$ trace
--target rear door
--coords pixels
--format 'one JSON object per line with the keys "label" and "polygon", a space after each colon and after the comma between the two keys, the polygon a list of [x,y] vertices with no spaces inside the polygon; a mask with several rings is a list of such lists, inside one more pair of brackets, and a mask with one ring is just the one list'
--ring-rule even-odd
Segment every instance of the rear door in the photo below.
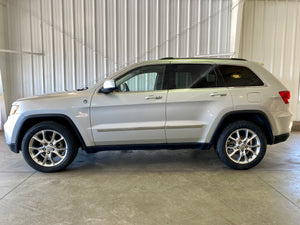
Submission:
{"label": "rear door", "polygon": [[205,64],[172,64],[167,68],[168,80],[168,86],[169,90],[166,108],[166,127],[167,143],[177,143],[188,142],[193,143],[197,142],[206,143],[210,141],[211,132],[214,130],[217,125],[216,123],[222,115],[232,110],[232,100],[228,89],[226,88],[222,79],[216,72],[215,65]]}

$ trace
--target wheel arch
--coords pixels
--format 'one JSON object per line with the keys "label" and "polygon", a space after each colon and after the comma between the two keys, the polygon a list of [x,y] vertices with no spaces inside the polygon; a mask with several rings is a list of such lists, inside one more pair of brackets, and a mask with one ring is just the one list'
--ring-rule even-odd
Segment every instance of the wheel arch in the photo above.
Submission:
{"label": "wheel arch", "polygon": [[238,120],[245,120],[253,123],[257,125],[262,130],[266,137],[267,144],[273,144],[274,142],[274,138],[270,122],[267,117],[265,113],[261,111],[252,110],[248,110],[246,111],[240,111],[230,112],[224,115],[217,126],[217,127],[214,132],[212,137],[210,143],[214,144],[216,143],[219,136],[223,129],[229,124]]}
{"label": "wheel arch", "polygon": [[75,132],[72,133],[76,136],[77,144],[84,149],[86,149],[86,146],[84,141],[79,131],[76,126],[73,122],[68,116],[61,114],[51,114],[43,115],[45,114],[41,114],[39,115],[32,115],[25,118],[17,135],[16,142],[16,146],[18,153],[21,148],[22,140],[27,131],[33,126],[41,122],[50,121],[59,123],[71,130]]}

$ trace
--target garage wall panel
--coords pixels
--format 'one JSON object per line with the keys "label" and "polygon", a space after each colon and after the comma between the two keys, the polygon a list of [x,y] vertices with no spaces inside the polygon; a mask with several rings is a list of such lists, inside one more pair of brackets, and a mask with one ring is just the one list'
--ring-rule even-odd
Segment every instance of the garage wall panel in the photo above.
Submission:
{"label": "garage wall panel", "polygon": [[[54,78],[55,82],[54,89],[56,92],[60,92],[64,90],[64,49],[63,51],[64,44],[63,23],[63,14],[61,8],[61,1],[59,0],[53,0],[51,5],[52,9],[53,24],[52,28],[53,46],[53,54]],[[38,52],[38,49],[35,49],[34,52]],[[78,64],[82,63],[79,60]]]}
{"label": "garage wall panel", "polygon": [[199,55],[229,53],[229,42],[231,13],[231,0],[79,0],[8,0],[7,4],[9,37],[9,48],[28,53],[10,55],[10,76],[11,82],[10,87],[11,91],[9,95],[10,103],[18,98],[40,94],[71,90],[93,85],[114,72],[126,66],[137,62],[170,56],[177,57],[191,57]]}
{"label": "garage wall panel", "polygon": [[299,88],[300,80],[300,28],[300,0],[249,0],[245,1],[243,19],[241,45],[241,57],[251,60],[263,63],[266,69],[270,71],[290,89],[292,94],[291,107],[295,120],[300,120]]}
{"label": "garage wall panel", "polygon": [[75,76],[79,79],[76,80],[76,86],[78,86],[78,84],[84,84],[84,83],[86,79],[86,54],[85,47],[86,46],[85,30],[81,28],[83,28],[85,23],[85,14],[84,9],[85,11],[85,5],[83,0],[75,0],[74,3],[73,7],[74,13],[74,22],[73,26],[74,30],[74,49],[76,58],[75,60],[76,62],[74,70],[75,74],[81,74],[81,76]]}
{"label": "garage wall panel", "polygon": [[[11,82],[7,78],[7,74],[9,73],[9,69],[7,65],[8,63],[8,59],[7,54],[3,53],[0,52],[0,104],[0,130],[1,128],[2,130],[4,121],[6,121],[6,117],[7,113],[5,111],[5,107],[7,104],[7,96],[3,94],[7,92],[9,82]],[[8,44],[7,35],[7,1],[5,0],[0,0],[0,49],[6,49]]]}
{"label": "garage wall panel", "polygon": [[[31,52],[37,52],[41,51],[42,47],[42,42],[41,17],[41,10],[40,1],[38,0],[31,0],[29,6],[30,4],[30,10],[29,14],[31,14],[30,21],[32,22],[29,24],[31,36]],[[38,95],[44,93],[44,85],[41,85],[44,83],[43,68],[43,57],[36,55],[31,55],[32,59],[32,75],[33,81],[31,84],[31,87],[33,95]],[[13,48],[14,44],[11,44],[10,48]],[[28,29],[28,24],[27,27]]]}
{"label": "garage wall panel", "polygon": [[[10,83],[10,87],[7,89],[9,97],[12,99],[15,99],[24,96],[23,89],[23,80],[22,55],[9,54],[8,57],[9,66],[8,64],[10,74],[14,74],[13,76],[9,76]],[[18,50],[22,49],[21,42],[21,36],[20,29],[21,25],[20,12],[21,11],[19,8],[11,7],[11,5],[7,3],[8,26],[8,30],[9,34],[8,40],[9,48]],[[13,14],[15,16],[10,16]]]}

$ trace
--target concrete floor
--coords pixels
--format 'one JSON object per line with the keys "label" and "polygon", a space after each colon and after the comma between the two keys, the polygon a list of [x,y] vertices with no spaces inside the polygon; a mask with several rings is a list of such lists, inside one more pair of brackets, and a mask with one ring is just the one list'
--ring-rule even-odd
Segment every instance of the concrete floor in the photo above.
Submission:
{"label": "concrete floor", "polygon": [[220,162],[213,151],[197,151],[193,150],[171,151],[154,151],[104,152],[92,154],[79,153],[75,161],[66,171],[54,174],[45,174],[33,171],[24,161],[21,154],[14,154],[8,150],[2,133],[0,133],[0,225],[27,224],[33,225],[40,224],[59,224],[63,225],[74,224],[173,224],[207,224],[212,225],[241,224],[300,224],[300,132],[293,132],[288,142],[270,146],[264,160],[256,167],[247,171],[237,171],[229,169]]}

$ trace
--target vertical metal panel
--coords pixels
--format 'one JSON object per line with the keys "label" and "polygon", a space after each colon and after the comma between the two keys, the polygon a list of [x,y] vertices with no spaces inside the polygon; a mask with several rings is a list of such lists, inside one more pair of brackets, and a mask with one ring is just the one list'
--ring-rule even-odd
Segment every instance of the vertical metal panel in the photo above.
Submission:
{"label": "vertical metal panel", "polygon": [[197,5],[198,9],[197,24],[197,55],[200,55],[200,46],[201,30],[201,0],[198,1],[198,7]]}
{"label": "vertical metal panel", "polygon": [[54,64],[53,63],[53,46],[52,32],[51,5],[51,1],[41,1],[41,14],[43,15],[42,20],[43,18],[43,26],[42,30],[43,36],[43,40],[44,52],[46,53],[44,57],[44,73],[45,89],[45,93],[50,93],[54,91],[53,88],[52,83],[54,82],[53,77]]}
{"label": "vertical metal panel", "polygon": [[241,46],[241,56],[247,59],[264,63],[264,66],[286,85],[288,89],[290,89],[292,94],[291,109],[295,116],[295,120],[300,120],[299,89],[300,67],[300,28],[300,21],[299,17],[300,11],[300,1],[294,0],[289,1],[275,0],[257,0],[255,1],[245,1]]}
{"label": "vertical metal panel", "polygon": [[229,52],[229,43],[231,8],[231,0],[169,0],[165,1],[155,0],[53,0],[9,0],[7,9],[9,22],[9,48],[34,52],[43,52],[45,56],[31,55],[22,56],[18,55],[10,55],[11,91],[12,89],[11,101],[21,97],[58,91],[73,90],[86,85],[90,86],[116,71],[132,63],[169,56],[178,57],[196,56],[210,53],[215,54]]}
{"label": "vertical metal panel", "polygon": [[[209,19],[208,23],[207,36],[208,36],[207,39],[208,43],[207,44],[207,54],[211,54],[211,20]],[[209,0],[208,5],[208,18],[212,18],[211,17],[211,7],[212,9],[211,5],[211,3],[212,5],[211,0]]]}
{"label": "vertical metal panel", "polygon": [[179,53],[180,37],[180,15],[181,9],[180,2],[182,1],[178,0],[177,1],[177,20],[176,35],[176,57],[179,57]]}
{"label": "vertical metal panel", "polygon": [[221,32],[222,18],[221,14],[222,10],[222,0],[219,0],[219,4],[218,9],[219,13],[218,14],[218,35],[217,44],[218,42],[217,47],[217,52],[221,52],[221,44],[222,34]]}
{"label": "vertical metal panel", "polygon": [[[66,90],[74,90],[76,85],[75,67],[74,56],[74,38],[73,22],[74,24],[73,17],[73,4],[74,4],[72,0],[66,0],[62,1],[64,9],[63,13],[64,15],[63,19],[64,25],[64,43],[65,65],[65,79],[66,81],[65,86]],[[44,53],[47,54],[47,52]]]}
{"label": "vertical metal panel", "polygon": [[[10,82],[8,75],[9,74],[8,59],[7,54],[0,53],[0,106],[0,129],[3,129],[3,125],[6,120],[6,116],[8,112],[6,109],[7,107],[7,102],[10,96],[9,97],[8,89]],[[0,33],[1,31],[0,40],[0,49],[6,49],[8,48],[8,44],[7,35],[5,35],[7,32],[7,27],[8,23],[7,18],[7,4],[6,0],[0,0]]]}
{"label": "vertical metal panel", "polygon": [[[31,20],[31,36],[36,38],[31,38],[32,40],[31,51],[34,52],[41,52],[42,46],[42,36],[41,27],[42,23],[40,17],[41,19],[40,1],[38,0],[31,0],[30,8],[31,16],[30,14]],[[37,95],[45,93],[44,92],[43,87],[43,60],[44,58],[40,56],[34,55],[33,54],[32,60],[33,60],[32,64],[33,64],[32,69],[33,83],[32,85],[33,89],[33,94]]]}
{"label": "vertical metal panel", "polygon": [[95,51],[96,56],[97,55],[96,59],[97,71],[95,80],[86,82],[89,84],[89,82],[96,83],[96,81],[100,79],[101,78],[99,77],[104,75],[104,61],[103,42],[103,34],[102,30],[103,24],[102,14],[103,2],[101,1],[95,1],[95,13],[95,22],[96,20],[95,27],[95,41],[97,44]]}
{"label": "vertical metal panel", "polygon": [[[124,3],[125,3],[124,8],[124,54],[123,52],[124,57],[123,60],[125,61],[125,65],[127,65],[128,59],[128,39],[127,41],[128,35],[128,31],[127,27],[128,23],[128,7],[127,0],[125,0]],[[147,44],[146,46],[148,46]]]}
{"label": "vertical metal panel", "polygon": [[87,85],[85,84],[91,83],[94,79],[96,72],[95,68],[96,56],[95,52],[96,48],[95,37],[95,19],[94,12],[95,14],[94,5],[94,1],[85,1],[84,14],[85,15],[84,26],[80,29],[84,30],[85,38],[85,58],[86,56],[85,62],[86,60],[85,71],[86,75],[84,78],[84,84],[80,83],[78,83],[77,88],[82,87]]}
{"label": "vertical metal panel", "polygon": [[[23,95],[22,90],[23,86],[22,81],[23,78],[22,73],[22,68],[21,57],[20,55],[10,54],[9,57],[9,70],[12,75],[10,79],[11,87],[7,89],[10,91],[10,96],[12,99],[16,99],[22,97]],[[20,45],[20,15],[19,11],[21,11],[17,8],[11,5],[16,3],[13,1],[7,4],[8,15],[9,31],[9,38],[8,36],[9,44],[9,48],[12,49],[21,50]]]}
{"label": "vertical metal panel", "polygon": [[168,56],[169,56],[169,34],[170,30],[169,32],[170,15],[170,0],[167,0],[166,11],[166,38],[165,36],[166,44],[166,50],[165,55]]}
{"label": "vertical metal panel", "polygon": [[156,36],[155,34],[155,47],[156,45],[155,49],[156,55],[155,53],[155,58],[157,58],[160,56],[158,55],[159,49],[159,23],[160,19],[159,14],[159,0],[156,0],[156,21],[155,28],[156,26],[155,32]]}
{"label": "vertical metal panel", "polygon": [[82,76],[77,76],[77,81],[76,86],[80,86],[80,84],[84,86],[86,81],[86,49],[85,51],[86,42],[85,29],[83,29],[85,25],[85,15],[84,8],[85,10],[85,5],[83,0],[74,0],[73,3],[74,16],[73,18],[74,22],[73,24],[74,36],[75,40],[74,47],[76,58],[75,71],[76,74],[80,74]]}
{"label": "vertical metal panel", "polygon": [[191,0],[190,5],[190,10],[188,14],[189,18],[189,23],[188,27],[189,31],[189,36],[188,41],[189,43],[185,45],[189,48],[189,50],[188,54],[186,53],[187,56],[195,56],[199,55],[197,52],[197,40],[198,14],[198,1],[195,1]]}
{"label": "vertical metal panel", "polygon": [[[64,85],[65,76],[64,71],[64,53],[63,48],[64,44],[63,40],[64,38],[63,23],[63,16],[61,8],[61,4],[60,0],[52,0],[53,22],[52,28],[53,36],[54,43],[53,44],[55,54],[54,55],[54,66],[55,64],[54,72],[55,76],[54,78],[56,82],[55,83],[55,90],[59,92],[64,91],[65,88]],[[38,47],[35,51],[35,53],[39,51]],[[35,30],[39,28],[35,26]]]}
{"label": "vertical metal panel", "polygon": [[186,49],[186,56],[188,57],[190,54],[190,34],[191,26],[190,22],[191,6],[191,2],[190,0],[186,0],[188,1],[187,10],[187,34]]}

